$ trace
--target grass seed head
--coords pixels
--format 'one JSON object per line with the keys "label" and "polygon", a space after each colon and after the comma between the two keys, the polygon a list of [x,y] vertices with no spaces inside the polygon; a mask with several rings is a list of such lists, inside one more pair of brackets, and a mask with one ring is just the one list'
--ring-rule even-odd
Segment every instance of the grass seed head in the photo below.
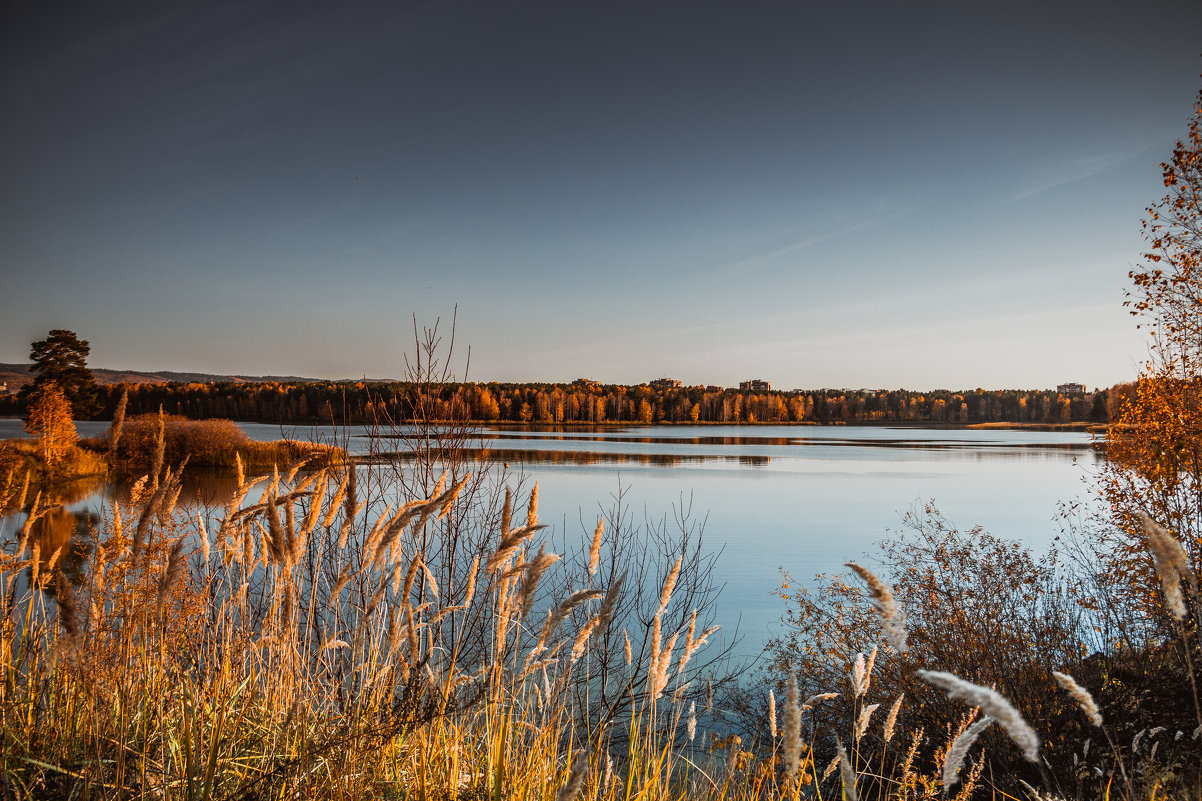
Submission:
{"label": "grass seed head", "polygon": [[1062,688],[1066,690],[1077,703],[1093,725],[1100,727],[1103,725],[1103,719],[1100,711],[1091,694],[1070,675],[1053,670],[1053,676]]}
{"label": "grass seed head", "polygon": [[950,698],[962,700],[971,705],[980,707],[985,714],[995,719],[1021,751],[1028,761],[1039,765],[1039,737],[1031,726],[1008,700],[994,690],[963,680],[951,673],[936,671],[918,670],[917,675],[925,681],[945,690]]}
{"label": "grass seed head", "polygon": [[989,716],[985,715],[965,729],[953,742],[946,753],[942,774],[942,782],[946,793],[948,789],[959,780],[959,771],[969,750],[986,728],[995,721]]}

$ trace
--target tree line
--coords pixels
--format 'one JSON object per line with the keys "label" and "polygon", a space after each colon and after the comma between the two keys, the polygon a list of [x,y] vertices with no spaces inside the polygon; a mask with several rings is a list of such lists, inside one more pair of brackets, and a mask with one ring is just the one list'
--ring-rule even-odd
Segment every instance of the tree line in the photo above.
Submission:
{"label": "tree line", "polygon": [[[990,390],[949,391],[865,390],[750,391],[712,387],[663,387],[589,384],[503,383],[458,383],[433,386],[409,382],[381,383],[359,382],[165,383],[97,386],[94,411],[101,420],[111,417],[123,393],[128,391],[128,413],[132,415],[159,411],[196,419],[217,418],[287,424],[385,424],[409,422],[418,414],[434,419],[496,423],[727,423],[920,423],[965,424],[1000,422],[1041,424],[1104,423],[1115,418],[1132,387],[1123,385],[1091,393],[1067,394],[1054,391]],[[21,413],[20,400],[9,396],[0,406],[0,413]]]}

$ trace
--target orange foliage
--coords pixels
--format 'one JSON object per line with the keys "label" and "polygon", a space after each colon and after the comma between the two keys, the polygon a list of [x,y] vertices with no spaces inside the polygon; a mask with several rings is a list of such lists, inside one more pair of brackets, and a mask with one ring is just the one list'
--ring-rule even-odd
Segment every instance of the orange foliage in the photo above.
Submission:
{"label": "orange foliage", "polygon": [[32,397],[25,428],[26,432],[38,438],[39,445],[46,467],[51,468],[60,462],[65,454],[76,442],[78,438],[72,418],[72,412],[70,403],[55,381],[46,381],[37,389]]}

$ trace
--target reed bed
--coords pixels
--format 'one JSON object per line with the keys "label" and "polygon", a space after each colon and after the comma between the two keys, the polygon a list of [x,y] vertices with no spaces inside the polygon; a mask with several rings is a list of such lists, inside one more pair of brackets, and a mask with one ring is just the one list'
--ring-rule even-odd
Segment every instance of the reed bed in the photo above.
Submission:
{"label": "reed bed", "polygon": [[[38,521],[56,510],[25,486],[4,488],[28,514],[18,539],[0,555],[0,795],[6,798],[193,799],[307,798],[486,799],[813,799],[1068,798],[1070,781],[1044,771],[1038,735],[1009,698],[953,674],[925,670],[917,675],[964,703],[960,716],[938,732],[907,728],[906,698],[877,696],[874,675],[911,668],[902,607],[888,584],[855,563],[879,622],[878,646],[850,660],[845,686],[822,688],[804,701],[797,675],[789,676],[779,710],[773,692],[762,699],[770,731],[744,742],[697,663],[716,630],[671,613],[685,555],[665,554],[648,616],[620,613],[627,575],[598,569],[607,531],[600,523],[573,562],[552,551],[538,514],[537,486],[520,502],[504,484],[487,491],[467,473],[446,472],[419,497],[386,499],[353,467],[293,465],[248,479],[237,459],[237,493],[213,516],[181,504],[181,468],[148,472],[91,532],[90,559],[73,582],[62,569],[62,547],[50,552],[38,538]],[[1108,743],[1088,764],[1111,777],[1100,785],[1111,798],[1197,797],[1161,794],[1146,780],[1160,731],[1123,745],[1107,730],[1087,688],[1065,673],[1055,678]],[[977,743],[995,730],[1006,733],[1022,756],[1041,769],[1040,787],[1010,795],[990,772]],[[1148,525],[1162,551],[1167,590],[1196,587],[1163,532]],[[623,643],[617,672],[603,659],[601,641]],[[621,714],[594,715],[620,695]],[[850,709],[850,716],[827,715],[833,703]]]}

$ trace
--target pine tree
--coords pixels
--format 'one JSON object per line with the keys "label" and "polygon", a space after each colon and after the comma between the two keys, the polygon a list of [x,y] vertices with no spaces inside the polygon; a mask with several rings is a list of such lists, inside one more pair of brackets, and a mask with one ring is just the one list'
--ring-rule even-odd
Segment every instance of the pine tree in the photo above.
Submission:
{"label": "pine tree", "polygon": [[80,340],[74,332],[62,329],[52,329],[45,340],[36,341],[31,344],[30,358],[33,362],[31,370],[36,376],[32,386],[24,393],[27,401],[46,383],[53,382],[70,401],[75,417],[90,417],[95,411],[97,393],[94,377],[85,363],[91,347],[86,340]]}

